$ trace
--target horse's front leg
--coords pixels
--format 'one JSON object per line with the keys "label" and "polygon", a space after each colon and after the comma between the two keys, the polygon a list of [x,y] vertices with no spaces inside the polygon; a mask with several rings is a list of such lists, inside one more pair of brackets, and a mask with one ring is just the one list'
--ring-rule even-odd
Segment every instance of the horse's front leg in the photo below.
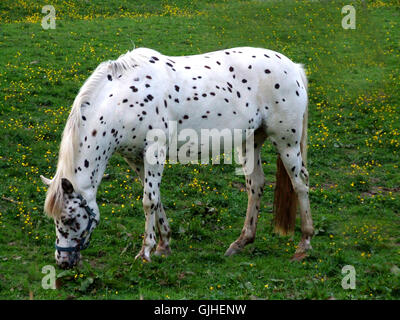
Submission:
{"label": "horse's front leg", "polygon": [[[167,256],[172,252],[169,245],[171,233],[170,227],[164,210],[161,201],[159,207],[157,211],[156,221],[156,225],[158,230],[159,237],[159,241],[156,249],[155,254],[159,256]],[[137,174],[143,187],[144,187],[144,179],[145,181],[144,174],[145,174],[144,165],[142,161],[138,161],[134,162],[127,158],[125,159],[130,166]]]}
{"label": "horse's front leg", "polygon": [[149,164],[145,159],[144,163],[143,200],[143,206],[146,220],[145,227],[145,231],[142,248],[135,259],[141,258],[142,259],[149,262],[151,261],[150,255],[156,244],[156,220],[161,207],[160,192],[160,187],[163,168],[163,163]]}

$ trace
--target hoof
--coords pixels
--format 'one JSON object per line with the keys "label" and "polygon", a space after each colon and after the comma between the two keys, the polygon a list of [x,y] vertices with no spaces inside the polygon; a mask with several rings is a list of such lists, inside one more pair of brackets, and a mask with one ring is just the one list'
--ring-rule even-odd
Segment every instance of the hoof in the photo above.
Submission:
{"label": "hoof", "polygon": [[241,250],[241,249],[235,242],[233,243],[232,243],[225,253],[225,256],[231,256],[236,254],[240,252]]}
{"label": "hoof", "polygon": [[156,251],[153,253],[157,256],[164,256],[166,257],[170,255],[171,254],[171,250],[169,246],[165,247],[161,246],[157,246]]}
{"label": "hoof", "polygon": [[307,252],[311,250],[312,250],[311,243],[310,245],[310,240],[306,238],[307,239],[303,239],[299,244],[296,251],[291,260],[292,261],[300,261],[306,258],[307,256]]}
{"label": "hoof", "polygon": [[300,261],[306,258],[307,256],[306,252],[296,252],[291,259],[291,261]]}
{"label": "hoof", "polygon": [[143,253],[145,252],[140,251],[138,255],[136,255],[135,260],[139,260],[138,259],[142,261],[143,262],[151,262],[150,256],[147,256]]}

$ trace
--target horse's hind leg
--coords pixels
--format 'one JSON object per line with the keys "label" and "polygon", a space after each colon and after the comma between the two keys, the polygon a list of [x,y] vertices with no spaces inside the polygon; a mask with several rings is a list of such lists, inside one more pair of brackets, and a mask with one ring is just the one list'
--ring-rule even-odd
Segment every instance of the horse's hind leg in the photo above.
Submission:
{"label": "horse's hind leg", "polygon": [[[313,234],[313,224],[311,214],[309,199],[308,172],[302,160],[302,157],[299,144],[298,146],[294,140],[294,143],[289,143],[285,146],[284,144],[278,144],[278,151],[283,164],[289,176],[293,186],[294,191],[297,196],[300,211],[302,238],[293,257],[294,260],[299,260],[305,257],[305,254],[308,249],[311,249],[311,245],[310,241]],[[291,147],[287,146],[291,144]]]}
{"label": "horse's hind leg", "polygon": [[[254,242],[258,217],[260,206],[260,202],[265,182],[264,173],[262,167],[261,156],[260,154],[263,143],[266,137],[265,133],[261,131],[256,131],[254,138],[254,153],[251,157],[248,152],[247,155],[241,155],[243,163],[243,168],[246,179],[246,187],[248,195],[248,203],[245,222],[241,234],[237,240],[232,243],[224,255],[229,256],[235,254],[241,251],[245,245]],[[253,150],[245,150],[249,152]]]}

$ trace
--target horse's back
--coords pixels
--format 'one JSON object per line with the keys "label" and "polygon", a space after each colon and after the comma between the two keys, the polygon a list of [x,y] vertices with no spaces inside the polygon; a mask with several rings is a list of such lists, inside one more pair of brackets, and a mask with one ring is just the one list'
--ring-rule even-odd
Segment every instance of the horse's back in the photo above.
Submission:
{"label": "horse's back", "polygon": [[171,108],[169,114],[171,119],[179,121],[179,116],[191,110],[194,114],[193,120],[201,126],[217,128],[221,126],[221,122],[225,123],[227,127],[257,129],[261,124],[277,120],[276,117],[293,117],[294,112],[303,115],[307,101],[307,93],[301,74],[301,67],[282,54],[268,49],[245,47],[234,48],[190,56],[172,57],[166,57],[166,69],[170,79],[165,82],[170,82],[168,91],[173,93],[171,100],[175,108]]}
{"label": "horse's back", "polygon": [[238,129],[242,130],[262,128],[271,135],[278,134],[282,123],[289,127],[301,128],[301,119],[304,113],[307,101],[306,88],[302,80],[300,67],[282,54],[263,48],[240,47],[190,56],[166,56],[152,49],[138,48],[121,57],[113,64],[121,74],[104,75],[106,84],[99,95],[102,105],[102,115],[106,114],[109,121],[120,124],[119,139],[120,145],[130,152],[132,145],[136,146],[136,150],[142,150],[147,132],[152,129],[162,129],[168,134],[170,121],[175,122],[178,133],[184,129],[193,129],[199,133],[203,129]]}

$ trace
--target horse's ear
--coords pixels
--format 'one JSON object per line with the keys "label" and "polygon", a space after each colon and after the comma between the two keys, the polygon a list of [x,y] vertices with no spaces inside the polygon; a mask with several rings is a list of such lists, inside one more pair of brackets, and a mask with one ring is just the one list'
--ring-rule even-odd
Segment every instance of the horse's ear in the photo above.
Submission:
{"label": "horse's ear", "polygon": [[71,194],[74,190],[72,183],[67,179],[66,178],[62,178],[62,187],[63,191],[67,194]]}
{"label": "horse's ear", "polygon": [[47,178],[42,175],[40,175],[40,177],[42,181],[45,185],[50,186],[51,182],[53,181]]}

